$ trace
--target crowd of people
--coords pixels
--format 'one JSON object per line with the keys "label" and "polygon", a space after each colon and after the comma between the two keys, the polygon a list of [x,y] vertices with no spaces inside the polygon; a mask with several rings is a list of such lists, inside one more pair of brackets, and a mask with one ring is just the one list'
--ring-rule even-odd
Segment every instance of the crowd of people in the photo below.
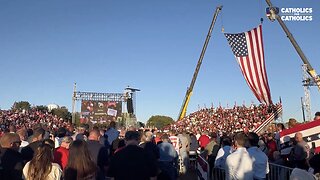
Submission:
{"label": "crowd of people", "polygon": [[[155,129],[137,129],[133,127],[126,129],[117,127],[117,123],[113,121],[106,128],[85,124],[81,124],[75,128],[69,123],[47,112],[43,112],[33,109],[29,111],[1,111],[0,118],[2,134],[0,136],[0,179],[26,179],[31,180],[54,179],[64,179],[68,180],[79,179],[153,179],[176,180],[180,174],[187,174],[195,165],[194,157],[201,156],[210,164],[210,175],[217,169],[224,170],[226,179],[266,179],[269,169],[269,163],[272,163],[294,168],[291,177],[298,180],[303,174],[303,179],[319,179],[320,167],[320,155],[314,153],[313,149],[303,140],[303,134],[297,132],[294,139],[284,139],[284,143],[280,143],[279,133],[285,128],[283,124],[277,124],[275,132],[268,132],[261,134],[253,133],[250,128],[243,132],[243,124],[249,127],[255,123],[263,122],[262,116],[268,116],[269,108],[262,105],[247,108],[243,107],[236,107],[231,110],[222,108],[201,110],[188,116],[183,122],[190,120],[189,123],[171,125],[169,130],[159,131]],[[230,124],[224,123],[217,117],[231,119]]]}
{"label": "crowd of people", "polygon": [[225,133],[245,131],[252,131],[255,129],[275,111],[278,105],[274,105],[268,106],[263,104],[257,105],[252,104],[248,108],[244,105],[240,106],[236,106],[236,105],[232,108],[224,108],[220,106],[216,108],[205,108],[190,114],[181,120],[173,124],[169,127],[167,129],[173,130],[186,129],[191,132],[202,131],[218,132]]}
{"label": "crowd of people", "polygon": [[63,127],[71,124],[67,122],[63,119],[57,116],[50,113],[46,110],[39,110],[35,108],[31,108],[30,110],[0,110],[0,134],[6,132],[13,131],[16,129],[24,129],[31,130],[38,124],[40,124],[50,131],[56,131],[59,127]]}

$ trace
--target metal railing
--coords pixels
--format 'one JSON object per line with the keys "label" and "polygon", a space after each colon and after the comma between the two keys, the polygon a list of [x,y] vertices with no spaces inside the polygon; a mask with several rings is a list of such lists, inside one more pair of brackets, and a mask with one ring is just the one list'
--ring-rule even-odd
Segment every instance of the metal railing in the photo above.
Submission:
{"label": "metal railing", "polygon": [[269,163],[269,168],[270,170],[268,175],[267,176],[267,180],[288,180],[290,179],[290,175],[293,169],[288,167],[275,164],[271,163]]}
{"label": "metal railing", "polygon": [[226,179],[225,170],[220,168],[213,168],[212,172],[210,173],[212,173],[211,178],[213,180],[224,180]]}
{"label": "metal railing", "polygon": [[[269,163],[269,172],[267,175],[266,179],[269,180],[288,180],[290,179],[290,175],[293,169],[288,167],[275,164],[271,163]],[[211,180],[225,180],[225,170],[220,168],[214,168],[211,173]]]}
{"label": "metal railing", "polygon": [[210,170],[209,164],[203,156],[203,153],[200,153],[197,158],[196,169],[197,176],[199,180],[209,180]]}

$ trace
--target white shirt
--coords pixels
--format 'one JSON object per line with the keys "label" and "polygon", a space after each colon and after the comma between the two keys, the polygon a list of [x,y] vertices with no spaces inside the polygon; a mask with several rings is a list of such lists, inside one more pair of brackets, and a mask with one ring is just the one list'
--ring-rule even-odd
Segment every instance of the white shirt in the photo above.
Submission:
{"label": "white shirt", "polygon": [[186,152],[187,152],[188,147],[190,143],[189,142],[187,138],[188,137],[183,136],[185,135],[179,134],[178,137],[180,141],[181,145],[181,146],[180,150],[179,148],[180,154]]}
{"label": "white shirt", "polygon": [[29,145],[29,142],[23,140],[22,139],[21,144],[19,148],[19,152],[21,152],[21,150],[24,146],[25,147]]}
{"label": "white shirt", "polygon": [[227,159],[228,155],[232,153],[232,149],[231,146],[223,146],[225,147],[221,147],[218,152],[216,157],[214,166],[218,168],[225,169],[226,157]]}
{"label": "white shirt", "polygon": [[234,152],[229,155],[226,160],[226,180],[252,180],[253,178],[253,164],[252,160],[249,155],[249,154],[246,149],[247,148],[240,147]]}
{"label": "white shirt", "polygon": [[197,141],[198,139],[199,141],[199,139],[201,135],[202,134],[196,134]]}
{"label": "white shirt", "polygon": [[62,138],[55,137],[54,139],[55,147],[56,148],[60,147]]}
{"label": "white shirt", "polygon": [[253,167],[254,177],[256,179],[262,179],[266,178],[266,174],[270,173],[269,172],[269,167],[268,158],[265,153],[261,151],[262,150],[257,147],[251,147],[247,149],[247,150],[251,158],[253,163]]}
{"label": "white shirt", "polygon": [[169,137],[170,141],[174,147],[178,154],[179,154],[180,144],[181,144],[180,139],[176,136],[171,136]]}

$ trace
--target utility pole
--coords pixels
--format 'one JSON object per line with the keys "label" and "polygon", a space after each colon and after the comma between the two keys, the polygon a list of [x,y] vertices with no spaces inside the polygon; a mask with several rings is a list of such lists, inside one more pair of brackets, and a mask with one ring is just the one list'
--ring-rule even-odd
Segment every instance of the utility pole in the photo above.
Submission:
{"label": "utility pole", "polygon": [[307,121],[306,120],[305,113],[305,107],[303,97],[301,97],[301,105],[303,118],[303,122]]}
{"label": "utility pole", "polygon": [[72,100],[72,122],[74,125],[75,122],[75,120],[76,116],[75,118],[76,114],[75,108],[76,102],[75,104],[76,100],[76,83],[74,83],[73,93]]}

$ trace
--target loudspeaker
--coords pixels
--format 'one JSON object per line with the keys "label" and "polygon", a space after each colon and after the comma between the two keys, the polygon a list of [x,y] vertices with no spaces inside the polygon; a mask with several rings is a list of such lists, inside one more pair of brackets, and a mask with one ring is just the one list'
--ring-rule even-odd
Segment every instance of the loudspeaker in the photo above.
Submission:
{"label": "loudspeaker", "polygon": [[133,107],[133,103],[132,98],[128,98],[127,101],[127,110],[129,114],[133,114],[134,112]]}

